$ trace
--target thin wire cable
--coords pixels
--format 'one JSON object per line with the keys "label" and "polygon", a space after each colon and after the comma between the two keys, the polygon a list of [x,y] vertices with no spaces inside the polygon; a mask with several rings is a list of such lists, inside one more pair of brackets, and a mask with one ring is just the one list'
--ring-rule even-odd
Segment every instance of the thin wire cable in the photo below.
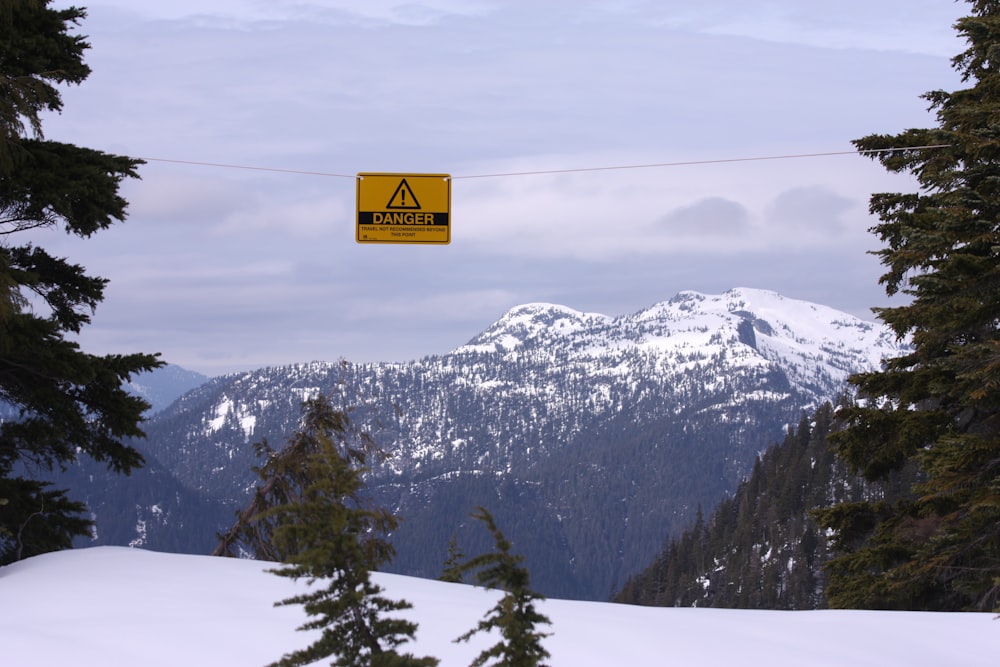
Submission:
{"label": "thin wire cable", "polygon": [[573,168],[530,171],[451,176],[453,180],[553,174],[638,169],[658,168],[758,161],[793,159],[847,155],[858,155],[909,150],[938,149],[951,146],[946,144],[910,147],[902,147],[878,149],[797,154],[704,160],[685,161],[662,163],[581,168]]}
{"label": "thin wire cable", "polygon": [[[523,176],[642,169],[660,168],[760,161],[781,160],[850,155],[859,155],[903,151],[939,149],[950,147],[948,143],[910,147],[898,147],[879,149],[791,154],[783,155],[684,161],[643,164],[571,168],[544,170],[463,175],[452,175],[451,180],[493,178]],[[230,164],[146,157],[141,159],[148,162],[157,162],[223,168],[342,178],[357,179],[357,175]]]}
{"label": "thin wire cable", "polygon": [[205,162],[186,160],[142,157],[136,158],[149,162],[159,162],[234,169],[252,170],[294,174],[357,179],[356,175],[286,169],[241,165]]}

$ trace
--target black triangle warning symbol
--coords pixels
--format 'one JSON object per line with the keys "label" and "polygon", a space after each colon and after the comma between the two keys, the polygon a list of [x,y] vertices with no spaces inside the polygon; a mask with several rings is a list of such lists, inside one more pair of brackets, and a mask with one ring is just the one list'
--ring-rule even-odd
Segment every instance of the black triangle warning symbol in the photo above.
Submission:
{"label": "black triangle warning symbol", "polygon": [[405,178],[401,180],[386,207],[388,209],[420,209],[421,207],[417,199]]}

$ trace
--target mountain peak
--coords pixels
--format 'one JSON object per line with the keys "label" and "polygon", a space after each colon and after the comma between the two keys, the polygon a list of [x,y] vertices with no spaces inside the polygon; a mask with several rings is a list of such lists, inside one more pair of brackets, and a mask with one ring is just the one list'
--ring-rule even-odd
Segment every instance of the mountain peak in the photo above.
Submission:
{"label": "mountain peak", "polygon": [[[351,420],[363,432],[375,435],[392,457],[372,468],[366,482],[382,506],[394,508],[408,520],[393,536],[399,557],[392,566],[433,575],[445,557],[438,538],[444,521],[466,522],[469,502],[495,502],[514,539],[531,546],[528,561],[549,563],[542,594],[604,595],[622,585],[628,572],[651,561],[665,534],[678,531],[697,508],[733,491],[762,451],[808,410],[843,393],[848,374],[866,371],[901,351],[896,340],[885,328],[826,307],[744,287],[714,296],[688,291],[636,313],[611,318],[545,302],[514,307],[457,352],[401,364],[307,364],[215,379],[148,421],[142,453],[170,467],[183,485],[204,493],[227,488],[226,508],[253,490],[254,441],[280,442],[299,427],[301,401],[322,388],[353,409]],[[139,517],[126,523],[129,532],[140,526]],[[123,504],[109,497],[107,508]]]}
{"label": "mountain peak", "polygon": [[632,314],[616,317],[579,311],[552,303],[530,303],[516,306],[464,346],[454,350],[456,354],[492,353],[520,354],[529,349],[536,354],[560,354],[562,362],[589,363],[603,357],[617,357],[629,350],[658,356],[666,366],[683,365],[694,354],[710,357],[721,353],[731,358],[731,363],[747,367],[781,367],[793,384],[815,388],[842,384],[850,373],[877,368],[886,356],[896,356],[902,348],[887,328],[826,306],[787,297],[770,290],[740,287],[716,295],[685,290],[668,299]]}
{"label": "mountain peak", "polygon": [[470,352],[509,352],[523,345],[537,340],[541,337],[556,336],[565,337],[607,322],[612,319],[602,314],[581,312],[565,306],[542,302],[537,302],[514,306],[493,324],[466,344],[454,351],[458,354]]}

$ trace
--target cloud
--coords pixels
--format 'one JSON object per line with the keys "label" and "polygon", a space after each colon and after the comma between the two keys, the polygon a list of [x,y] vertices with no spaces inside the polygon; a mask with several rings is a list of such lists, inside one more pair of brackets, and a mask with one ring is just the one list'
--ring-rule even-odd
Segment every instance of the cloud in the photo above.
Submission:
{"label": "cloud", "polygon": [[872,2],[868,0],[840,0],[835,11],[823,3],[787,3],[778,1],[750,3],[739,0],[711,0],[681,7],[674,3],[658,3],[658,7],[646,7],[647,11],[656,12],[662,24],[678,29],[695,30],[708,34],[745,37],[760,40],[816,46],[821,48],[891,50],[949,57],[963,48],[950,27],[965,10],[961,3],[950,3],[937,0],[908,0],[904,2]]}
{"label": "cloud", "polygon": [[[461,322],[484,327],[497,316],[518,302],[515,290],[496,288],[467,288],[456,284],[453,289],[437,293],[430,293],[419,290],[407,290],[387,293],[383,298],[375,300],[361,299],[355,301],[346,315],[347,320],[356,324],[372,324],[388,321],[396,323],[399,329],[406,329],[422,319],[425,314],[432,312],[439,322]],[[470,337],[476,331],[468,331]]]}
{"label": "cloud", "polygon": [[230,236],[256,235],[265,231],[281,234],[287,241],[293,238],[313,241],[331,236],[338,226],[342,228],[353,221],[355,203],[342,196],[321,195],[301,200],[281,198],[257,194],[238,211],[231,211],[226,217],[224,222],[213,229],[212,233],[223,237]]}
{"label": "cloud", "polygon": [[494,3],[477,0],[426,0],[410,2],[395,0],[327,0],[323,1],[255,0],[175,0],[159,3],[137,3],[126,0],[99,0],[96,4],[101,7],[112,5],[151,20],[181,22],[201,27],[218,27],[244,30],[253,28],[254,24],[270,25],[292,21],[332,24],[362,24],[366,25],[395,24],[420,26],[432,24],[451,16],[466,16],[487,13]]}
{"label": "cloud", "polygon": [[663,217],[659,222],[670,234],[681,236],[705,236],[712,237],[744,234],[750,229],[750,213],[744,206],[737,202],[721,197],[709,197],[693,204],[676,209]]}
{"label": "cloud", "polygon": [[126,181],[121,191],[129,203],[128,211],[131,218],[145,223],[200,224],[223,219],[233,208],[248,197],[249,193],[237,184],[223,179],[197,177],[194,173],[177,170],[145,166],[139,168],[140,176],[155,182],[155,187],[147,187],[140,181]]}
{"label": "cloud", "polygon": [[[45,119],[47,137],[126,155],[335,174],[347,178],[153,162],[141,167],[142,181],[127,184],[130,220],[81,243],[57,234],[38,243],[112,281],[86,338],[96,352],[135,349],[163,350],[170,361],[208,372],[320,358],[401,360],[453,349],[517,302],[546,301],[613,315],[636,310],[687,288],[710,292],[747,284],[854,309],[879,295],[866,200],[872,191],[907,191],[914,187],[858,156],[776,160],[747,159],[850,149],[854,137],[935,124],[919,94],[957,81],[938,45],[957,7],[934,0],[849,3],[837,9],[790,0],[748,4],[734,0],[680,1],[374,0],[180,0],[163,3],[99,0],[84,24],[93,74],[83,86],[66,89],[64,114]],[[354,173],[453,173],[452,244],[440,247],[360,246],[354,242]]]}
{"label": "cloud", "polygon": [[843,214],[858,207],[859,202],[843,196],[824,186],[805,186],[790,189],[780,193],[765,211],[766,223],[781,233],[792,232],[811,238],[819,237],[824,238],[836,237],[841,235],[848,229]]}

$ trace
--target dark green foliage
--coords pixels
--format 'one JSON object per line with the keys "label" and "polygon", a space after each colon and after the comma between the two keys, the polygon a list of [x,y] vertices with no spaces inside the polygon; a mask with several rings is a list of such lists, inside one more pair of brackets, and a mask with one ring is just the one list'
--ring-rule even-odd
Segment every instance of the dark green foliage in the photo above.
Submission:
{"label": "dark green foliage", "polygon": [[621,602],[659,606],[695,606],[760,609],[812,609],[826,607],[824,565],[833,554],[823,531],[812,516],[815,510],[837,502],[858,504],[863,498],[897,496],[907,484],[870,484],[851,472],[833,456],[826,439],[839,426],[828,403],[800,421],[797,429],[790,431],[781,444],[769,448],[757,462],[747,480],[739,486],[734,496],[721,502],[706,521],[699,512],[694,524],[669,543],[649,568],[629,580],[616,599]]}
{"label": "dark green foliage", "polygon": [[[350,478],[350,488],[345,498],[360,507],[364,485],[361,476],[366,470],[370,458],[383,459],[385,455],[368,433],[355,428],[346,411],[334,409],[328,396],[321,394],[300,404],[301,420],[300,427],[281,450],[274,450],[266,440],[254,444],[255,454],[264,462],[252,468],[260,481],[249,504],[238,514],[235,524],[222,536],[212,555],[221,556],[245,556],[276,562],[285,561],[291,552],[282,548],[276,536],[281,516],[278,507],[292,508],[303,502],[307,489],[317,480],[318,466],[322,461],[320,449],[327,445],[336,447],[328,454],[343,457],[344,468],[336,471]],[[397,529],[397,521],[389,514],[380,511],[381,520],[386,523],[383,532]],[[389,562],[394,555],[391,545],[382,547],[388,550],[376,566]]]}
{"label": "dark green foliage", "polygon": [[[124,178],[138,178],[136,169],[143,161],[76,146],[35,139],[22,139],[16,143],[16,152],[11,156],[12,168],[4,174],[3,188],[0,192],[0,218],[9,228],[6,233],[41,227],[61,226],[68,232],[85,238],[124,219],[127,203],[117,192]],[[81,268],[61,260],[43,257],[45,271],[39,275],[39,285],[50,275],[56,276],[55,285],[70,284],[66,288],[72,296],[82,295],[81,301],[100,291],[105,281],[83,276]],[[87,319],[76,316],[76,326]],[[32,269],[29,261],[27,271]]]}
{"label": "dark green foliage", "polygon": [[89,46],[84,37],[69,34],[70,27],[77,24],[86,16],[82,9],[73,7],[60,10],[48,9],[49,0],[6,0],[0,7],[0,94],[0,126],[3,130],[0,141],[0,168],[5,170],[10,166],[4,161],[15,148],[17,140],[29,131],[38,136],[42,130],[39,115],[45,111],[60,111],[62,107],[61,97],[54,84],[80,84],[90,73],[90,69],[83,61],[83,53]]}
{"label": "dark green foliage", "polygon": [[353,441],[346,413],[334,409],[327,397],[320,395],[303,403],[302,428],[291,437],[287,448],[277,453],[262,445],[268,460],[257,470],[263,482],[248,510],[241,514],[234,529],[224,537],[217,553],[228,553],[240,544],[257,554],[285,562],[272,572],[295,579],[304,577],[323,586],[281,601],[277,605],[301,604],[311,619],[300,630],[323,630],[320,638],[307,648],[290,653],[272,665],[284,667],[306,665],[331,655],[336,657],[334,664],[342,667],[368,665],[431,667],[438,660],[397,653],[396,648],[414,636],[417,624],[385,615],[411,607],[408,602],[391,600],[381,595],[382,589],[371,581],[370,571],[390,561],[395,552],[385,536],[398,525],[395,517],[385,510],[366,506],[362,476],[374,443],[367,439]]}
{"label": "dark green foliage", "polygon": [[6,502],[0,503],[0,526],[11,532],[0,535],[0,552],[4,553],[7,563],[43,553],[72,547],[72,536],[88,534],[91,522],[79,516],[86,510],[85,504],[68,500],[64,490],[49,490],[49,483],[19,478],[0,479],[0,497]]}
{"label": "dark green foliage", "polygon": [[[996,65],[1000,39],[1000,1],[971,1],[972,14],[955,24],[969,47],[952,61],[968,87],[954,92],[934,91],[924,95],[937,115],[938,128],[908,130],[898,135],[872,135],[854,142],[859,149],[873,151],[897,147],[901,150],[872,153],[888,171],[914,174],[921,188],[918,194],[881,193],[872,196],[869,209],[881,220],[873,229],[885,246],[877,253],[887,270],[881,279],[888,294],[903,293],[911,297],[907,305],[877,310],[878,316],[900,336],[912,340],[912,353],[888,361],[883,370],[851,378],[864,402],[843,412],[849,427],[833,440],[840,455],[869,479],[878,480],[907,466],[918,466],[921,477],[911,496],[894,502],[873,501],[836,508],[823,516],[826,525],[838,532],[846,552],[831,565],[830,601],[833,606],[939,610],[994,609],[1000,597],[1000,391],[1000,145],[1000,70]],[[928,145],[945,146],[931,151],[918,148]]]}
{"label": "dark green foliage", "polygon": [[456,537],[452,536],[448,545],[448,554],[444,564],[442,573],[438,580],[449,583],[464,583],[464,574],[462,564],[465,557],[464,553],[459,546]]}
{"label": "dark green foliage", "polygon": [[785,609],[807,609],[822,606],[820,564],[824,558],[822,534],[809,516],[808,509],[825,504],[834,474],[832,455],[826,448],[826,437],[831,427],[832,408],[827,404],[810,419],[803,417],[797,429],[789,433],[782,444],[769,448],[731,498],[722,501],[706,521],[699,510],[695,523],[668,544],[650,567],[629,581],[617,597],[620,602],[659,606],[690,606]]}
{"label": "dark green foliage", "polygon": [[303,493],[311,482],[311,475],[316,472],[309,462],[310,458],[316,454],[317,439],[310,432],[318,428],[327,428],[334,432],[343,434],[345,422],[341,413],[334,412],[331,424],[306,424],[304,429],[291,438],[284,449],[276,451],[264,440],[254,445],[257,456],[264,459],[263,465],[252,468],[262,481],[255,489],[253,497],[248,506],[238,513],[236,522],[228,531],[220,536],[220,541],[211,555],[249,557],[276,562],[282,562],[288,554],[279,548],[274,539],[274,534],[278,524],[277,516],[267,511],[275,507],[294,504],[302,501]]}
{"label": "dark green foliage", "polygon": [[83,267],[52,256],[33,244],[17,245],[10,242],[15,233],[30,229],[58,227],[84,238],[125,218],[126,201],[117,193],[123,179],[135,176],[140,161],[41,139],[40,112],[61,110],[61,98],[53,84],[82,82],[90,71],[81,58],[87,42],[67,31],[85,15],[80,9],[52,10],[44,0],[17,0],[4,4],[0,12],[0,234],[5,241],[0,246],[0,400],[16,410],[16,417],[0,425],[0,486],[9,501],[0,515],[0,563],[68,545],[74,536],[86,534],[88,522],[74,516],[84,508],[60,492],[46,491],[29,477],[71,464],[82,454],[125,474],[143,463],[143,457],[123,439],[144,435],[139,427],[148,403],[127,393],[121,386],[134,374],[161,366],[155,355],[138,354],[96,356],[85,353],[65,335],[79,333],[102,298],[106,280],[86,275]]}
{"label": "dark green foliage", "polygon": [[529,571],[522,565],[523,557],[510,553],[511,545],[496,525],[492,515],[480,506],[472,516],[485,524],[495,541],[495,551],[472,558],[459,568],[463,573],[475,571],[477,583],[489,589],[503,590],[505,594],[475,627],[454,641],[467,641],[478,632],[500,631],[501,640],[479,654],[470,667],[478,667],[489,664],[495,667],[543,667],[542,661],[550,655],[540,641],[549,635],[535,629],[540,624],[549,624],[550,620],[536,609],[536,602],[545,598],[531,590]]}

